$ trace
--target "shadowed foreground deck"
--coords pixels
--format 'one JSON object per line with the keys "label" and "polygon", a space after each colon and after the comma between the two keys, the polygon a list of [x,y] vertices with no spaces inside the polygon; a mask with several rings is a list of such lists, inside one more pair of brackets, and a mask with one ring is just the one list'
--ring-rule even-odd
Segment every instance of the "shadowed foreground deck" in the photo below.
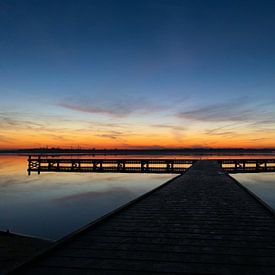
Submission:
{"label": "shadowed foreground deck", "polygon": [[275,219],[272,212],[251,195],[234,180],[223,172],[215,161],[198,161],[193,167],[184,174],[127,207],[90,226],[71,237],[64,240],[51,250],[20,268],[14,273],[27,274],[121,274],[145,273],[152,274],[158,273],[227,274],[275,274]]}
{"label": "shadowed foreground deck", "polygon": [[31,237],[27,236],[19,235],[7,232],[0,231],[0,274],[1,274],[12,267],[24,262],[29,258],[34,255],[38,252],[50,246],[51,242],[49,241]]}

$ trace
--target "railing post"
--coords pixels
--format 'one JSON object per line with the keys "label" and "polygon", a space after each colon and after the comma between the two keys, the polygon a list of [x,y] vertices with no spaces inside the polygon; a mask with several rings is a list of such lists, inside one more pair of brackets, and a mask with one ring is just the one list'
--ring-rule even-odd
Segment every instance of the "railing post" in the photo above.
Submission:
{"label": "railing post", "polygon": [[149,172],[149,168],[150,170],[149,165],[149,161],[146,161],[146,172]]}
{"label": "railing post", "polygon": [[122,170],[122,164],[119,160],[117,163],[117,170],[118,172]]}
{"label": "railing post", "polygon": [[39,155],[38,158],[38,174],[40,174],[41,166],[41,155]]}
{"label": "railing post", "polygon": [[260,167],[259,163],[259,162],[260,161],[256,160],[256,171],[259,171],[259,165]]}
{"label": "railing post", "polygon": [[145,162],[142,160],[140,163],[141,172],[143,173],[145,169],[144,168]]}
{"label": "railing post", "polygon": [[31,174],[31,155],[29,155],[28,160],[28,176],[32,175]]}
{"label": "railing post", "polygon": [[171,161],[171,172],[174,172],[174,161]]}
{"label": "railing post", "polygon": [[96,161],[92,160],[92,171],[96,172],[95,171],[97,170],[97,166]]}

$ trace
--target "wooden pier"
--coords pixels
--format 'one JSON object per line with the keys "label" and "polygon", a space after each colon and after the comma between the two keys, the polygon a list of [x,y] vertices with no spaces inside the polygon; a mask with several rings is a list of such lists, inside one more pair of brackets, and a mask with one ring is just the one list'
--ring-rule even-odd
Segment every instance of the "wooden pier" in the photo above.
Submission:
{"label": "wooden pier", "polygon": [[275,159],[224,159],[222,160],[217,160],[221,166],[226,172],[231,173],[248,173],[269,172],[275,172]]}
{"label": "wooden pier", "polygon": [[260,200],[227,174],[216,161],[197,161],[187,172],[107,215],[59,241],[50,249],[11,272],[13,274],[142,274],[275,274],[275,217],[273,211]]}
{"label": "wooden pier", "polygon": [[[67,158],[52,158],[36,156],[34,157],[30,156],[28,160],[28,172],[29,176],[33,172],[85,172],[98,172],[139,173],[166,173],[179,174],[184,172],[198,160],[193,159],[120,159],[95,159],[91,158],[85,159],[81,158],[77,159]],[[232,173],[275,172],[275,159],[220,159],[217,160],[225,171]]]}
{"label": "wooden pier", "polygon": [[85,172],[108,172],[131,173],[175,173],[177,174],[185,172],[196,160],[185,160],[163,159],[94,159],[90,158],[86,159],[81,158],[77,159],[67,158],[64,159],[58,158],[29,157],[28,162],[28,173],[35,172]]}

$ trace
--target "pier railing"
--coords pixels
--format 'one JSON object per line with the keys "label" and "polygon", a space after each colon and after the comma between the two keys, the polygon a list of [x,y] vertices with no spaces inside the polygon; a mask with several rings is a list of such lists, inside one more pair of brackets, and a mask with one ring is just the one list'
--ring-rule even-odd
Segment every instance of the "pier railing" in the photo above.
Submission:
{"label": "pier railing", "polygon": [[62,159],[56,159],[37,157],[29,157],[28,162],[28,173],[35,172],[104,172],[136,173],[173,173],[178,174],[186,171],[196,160],[183,160],[161,159]]}
{"label": "pier railing", "polygon": [[[42,172],[101,172],[138,173],[166,173],[179,174],[185,172],[193,163],[197,161],[196,159],[92,159],[94,158],[87,159],[81,158],[77,159],[67,158],[50,158],[38,156],[30,156],[28,160],[28,173],[35,172],[39,173]],[[219,159],[218,162],[225,171],[229,173],[242,173],[265,172],[275,172],[275,159]]]}
{"label": "pier railing", "polygon": [[226,159],[222,160],[218,160],[223,169],[229,173],[251,173],[256,172],[254,173],[261,172],[275,172],[275,159]]}

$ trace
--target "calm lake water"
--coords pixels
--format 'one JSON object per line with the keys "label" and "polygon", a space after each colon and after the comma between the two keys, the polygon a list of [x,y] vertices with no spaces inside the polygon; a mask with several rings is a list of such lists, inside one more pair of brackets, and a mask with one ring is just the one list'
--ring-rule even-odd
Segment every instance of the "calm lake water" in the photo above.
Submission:
{"label": "calm lake water", "polygon": [[[120,206],[176,176],[171,174],[142,174],[94,173],[83,174],[79,173],[42,173],[38,175],[32,172],[31,177],[27,175],[27,156],[6,156],[0,155],[0,230],[9,230],[13,232],[56,240],[68,234],[82,226]],[[271,206],[275,209],[275,173],[261,173],[257,174],[237,174],[233,175],[237,180],[254,192]],[[184,156],[183,158],[192,158],[190,157]]]}

